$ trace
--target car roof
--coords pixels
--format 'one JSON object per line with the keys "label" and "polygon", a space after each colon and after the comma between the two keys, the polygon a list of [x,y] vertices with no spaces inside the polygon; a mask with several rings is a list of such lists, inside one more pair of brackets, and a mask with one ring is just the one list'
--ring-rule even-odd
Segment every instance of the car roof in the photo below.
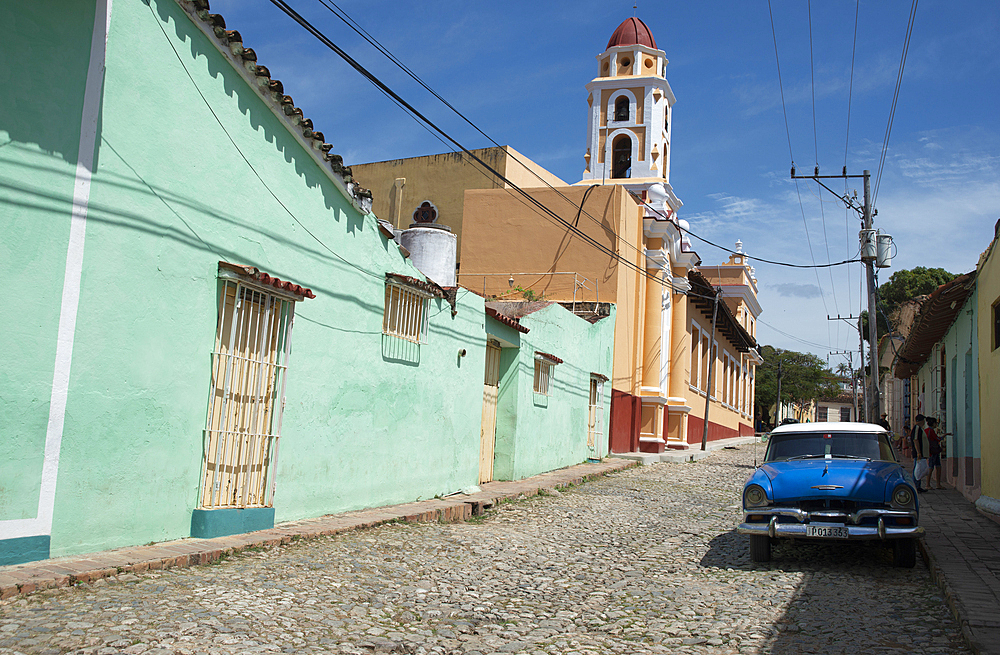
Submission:
{"label": "car roof", "polygon": [[847,432],[858,433],[869,433],[876,434],[886,432],[885,428],[876,424],[853,422],[819,422],[815,423],[799,423],[780,426],[771,431],[771,435],[777,435],[797,433],[814,433],[818,432],[827,433]]}

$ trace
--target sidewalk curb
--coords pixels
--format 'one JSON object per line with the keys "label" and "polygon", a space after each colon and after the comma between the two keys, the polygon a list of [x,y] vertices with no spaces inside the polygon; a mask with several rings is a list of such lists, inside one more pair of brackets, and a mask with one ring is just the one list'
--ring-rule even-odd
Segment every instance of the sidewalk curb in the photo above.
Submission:
{"label": "sidewalk curb", "polygon": [[940,568],[935,557],[925,542],[925,538],[921,537],[917,542],[922,556],[927,565],[933,581],[938,585],[953,616],[959,624],[963,636],[970,649],[977,655],[985,655],[989,654],[989,649],[977,639],[972,630],[966,617],[966,611],[958,596],[954,591]]}
{"label": "sidewalk curb", "polygon": [[297,541],[370,528],[392,522],[460,522],[483,514],[485,510],[503,503],[577,485],[638,466],[638,462],[621,459],[607,459],[601,462],[580,464],[517,481],[484,483],[479,494],[458,495],[397,505],[360,510],[282,523],[271,529],[210,539],[185,538],[143,546],[137,546],[0,567],[0,605],[37,591],[86,583],[119,575],[207,564],[247,550],[273,547]]}

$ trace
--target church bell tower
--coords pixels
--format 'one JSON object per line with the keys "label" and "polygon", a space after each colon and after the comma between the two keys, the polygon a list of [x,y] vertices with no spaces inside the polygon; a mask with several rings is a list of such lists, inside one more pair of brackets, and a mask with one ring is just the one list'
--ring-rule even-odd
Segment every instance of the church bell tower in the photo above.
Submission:
{"label": "church bell tower", "polygon": [[586,85],[589,107],[588,147],[585,155],[586,165],[581,183],[621,184],[631,191],[642,194],[655,184],[663,184],[671,210],[676,211],[680,204],[672,192],[669,182],[671,117],[675,97],[666,78],[667,60],[663,51],[658,49],[650,29],[639,18],[629,17],[614,31],[604,52],[598,56],[598,76]]}

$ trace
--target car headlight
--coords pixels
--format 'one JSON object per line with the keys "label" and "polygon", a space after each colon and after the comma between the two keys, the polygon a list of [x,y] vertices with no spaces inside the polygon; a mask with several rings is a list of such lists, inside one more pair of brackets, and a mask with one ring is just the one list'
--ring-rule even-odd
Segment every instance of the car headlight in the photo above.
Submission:
{"label": "car headlight", "polygon": [[755,484],[751,484],[744,490],[744,503],[745,507],[760,507],[769,504],[765,490],[759,485]]}
{"label": "car headlight", "polygon": [[892,505],[903,508],[914,508],[914,494],[906,484],[900,484],[895,487],[892,496]]}

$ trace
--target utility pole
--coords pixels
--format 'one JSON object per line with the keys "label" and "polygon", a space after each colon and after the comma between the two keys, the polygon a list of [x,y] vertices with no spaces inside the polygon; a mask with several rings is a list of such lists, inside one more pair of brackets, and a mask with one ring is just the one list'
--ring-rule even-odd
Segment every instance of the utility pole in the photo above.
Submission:
{"label": "utility pole", "polygon": [[[843,317],[838,314],[837,317],[826,316],[828,320],[842,320],[846,322],[857,330],[859,335],[859,360],[861,363],[861,370],[863,375],[864,349],[864,339],[860,321],[861,316],[853,316]],[[856,377],[853,367],[853,362],[851,359],[852,375],[852,395],[855,412],[855,421],[861,421],[861,418],[857,402]],[[866,409],[867,416],[867,384],[862,384],[863,389],[862,394],[864,398],[862,407]],[[857,321],[856,325],[850,321]],[[841,354],[839,353],[830,353],[833,354]]]}
{"label": "utility pole", "polygon": [[775,413],[775,426],[780,425],[781,403],[781,391],[782,369],[782,362],[779,357],[777,375],[777,399]]}
{"label": "utility pole", "polygon": [[701,451],[707,450],[707,442],[709,419],[710,400],[712,395],[715,365],[715,346],[714,341],[719,298],[721,294],[721,287],[716,292],[713,305],[712,332],[709,349],[709,370],[706,393],[706,397]]}
{"label": "utility pole", "polygon": [[[866,271],[868,295],[868,310],[869,322],[868,339],[871,371],[865,388],[867,395],[865,402],[866,421],[873,421],[878,412],[879,396],[877,366],[877,333],[876,322],[877,312],[874,282],[874,268],[876,256],[875,234],[872,225],[874,213],[871,207],[870,190],[870,170],[864,170],[862,175],[848,175],[845,166],[841,175],[819,175],[819,166],[815,167],[814,174],[797,176],[794,163],[791,168],[791,179],[811,179],[838,198],[862,217],[862,229],[860,233],[862,258]],[[849,179],[851,178],[863,178],[863,204],[858,205],[856,191],[853,198],[846,194],[839,195],[819,180],[826,179]],[[864,368],[864,358],[859,364]]]}
{"label": "utility pole", "polygon": [[847,350],[842,351],[834,351],[829,353],[829,355],[847,355],[849,368],[851,373],[852,393],[852,402],[854,410],[854,417],[857,422],[858,418],[857,387],[857,380],[853,366],[853,351]]}

